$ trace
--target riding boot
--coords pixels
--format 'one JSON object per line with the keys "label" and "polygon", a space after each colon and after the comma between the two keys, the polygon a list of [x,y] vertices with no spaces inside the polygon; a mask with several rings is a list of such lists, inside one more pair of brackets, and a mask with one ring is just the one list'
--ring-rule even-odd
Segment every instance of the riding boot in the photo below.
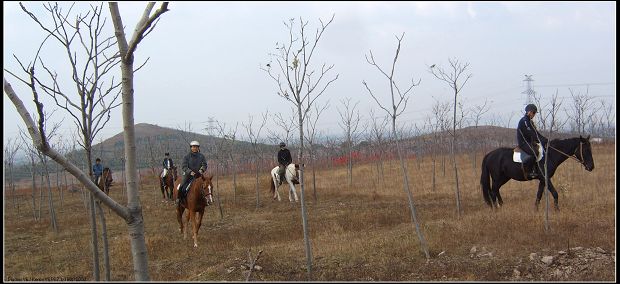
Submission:
{"label": "riding boot", "polygon": [[535,160],[533,158],[533,163],[531,163],[531,170],[528,175],[528,178],[533,179],[538,177],[538,166]]}

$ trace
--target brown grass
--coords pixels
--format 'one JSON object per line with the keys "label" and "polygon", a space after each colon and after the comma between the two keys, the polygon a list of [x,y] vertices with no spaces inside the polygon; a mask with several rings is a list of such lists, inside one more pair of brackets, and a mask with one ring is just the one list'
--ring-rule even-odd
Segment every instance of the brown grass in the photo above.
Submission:
{"label": "brown grass", "polygon": [[[410,160],[407,165],[418,217],[431,254],[431,261],[427,262],[420,247],[404,190],[398,161],[387,161],[385,185],[377,180],[375,164],[356,165],[354,169],[354,186],[347,187],[346,168],[317,171],[317,200],[314,201],[310,167],[306,171],[305,193],[312,250],[313,280],[332,281],[506,280],[519,261],[526,259],[531,252],[545,252],[564,249],[568,246],[600,247],[608,251],[615,250],[615,147],[598,145],[594,150],[596,169],[588,173],[570,159],[562,165],[553,179],[559,194],[560,212],[549,211],[550,231],[544,231],[545,210],[535,211],[534,205],[537,183],[509,181],[501,190],[505,205],[499,210],[492,210],[484,203],[479,185],[479,163],[473,169],[470,155],[458,157],[459,181],[463,213],[460,219],[456,215],[455,184],[452,166],[447,163],[445,177],[441,170],[441,160],[437,164],[437,189],[432,191],[430,158],[423,158],[419,168],[417,160]],[[173,204],[163,200],[154,178],[141,185],[141,192],[151,281],[241,281],[246,278],[241,265],[247,262],[248,248],[254,255],[260,250],[264,250],[258,263],[264,269],[253,274],[253,279],[261,281],[307,281],[306,263],[300,205],[288,203],[288,192],[281,186],[282,202],[273,201],[269,195],[268,175],[261,176],[260,205],[257,209],[253,174],[239,176],[235,204],[231,177],[220,177],[218,190],[224,214],[222,219],[216,206],[208,207],[199,236],[199,248],[193,249],[191,239],[183,239],[179,232]],[[66,194],[62,208],[56,191],[54,195],[60,231],[57,235],[52,232],[47,211],[47,200],[43,205],[43,220],[33,221],[31,199],[20,200],[19,211],[5,193],[4,280],[93,280],[89,218],[79,193]],[[112,280],[132,280],[132,260],[125,222],[105,209],[110,247]],[[586,281],[615,279],[614,267],[602,267],[592,272]],[[493,251],[493,259],[471,259],[468,253],[473,246]],[[111,191],[112,198],[123,201],[118,183]],[[539,276],[538,280],[554,280]]]}

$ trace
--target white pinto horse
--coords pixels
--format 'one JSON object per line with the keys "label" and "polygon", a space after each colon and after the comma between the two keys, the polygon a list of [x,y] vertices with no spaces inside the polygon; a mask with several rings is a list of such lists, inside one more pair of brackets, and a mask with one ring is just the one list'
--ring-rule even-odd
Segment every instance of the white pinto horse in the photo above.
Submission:
{"label": "white pinto horse", "polygon": [[[298,178],[299,172],[299,165],[293,163],[288,165],[285,171],[285,178],[290,187],[289,194],[289,198],[290,202],[298,202],[298,197],[296,193],[295,184],[299,184]],[[273,198],[281,201],[280,195],[278,191],[280,178],[278,174],[279,166],[275,166],[271,171],[271,191],[273,194]]]}

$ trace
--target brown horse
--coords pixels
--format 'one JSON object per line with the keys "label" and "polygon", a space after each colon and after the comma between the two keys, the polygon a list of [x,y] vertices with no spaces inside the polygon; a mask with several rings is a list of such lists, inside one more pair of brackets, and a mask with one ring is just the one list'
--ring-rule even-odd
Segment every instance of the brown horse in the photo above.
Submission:
{"label": "brown horse", "polygon": [[[187,232],[184,228],[182,217],[186,209],[189,211],[186,217],[187,228],[188,227],[190,219],[192,223],[194,247],[198,246],[197,234],[201,224],[204,213],[205,207],[212,203],[211,194],[213,186],[212,183],[212,175],[202,174],[204,175],[197,175],[192,181],[188,192],[183,200],[182,199],[177,207],[177,217],[180,227],[180,231],[186,239],[187,237]],[[175,198],[178,196],[180,183],[174,191]]]}
{"label": "brown horse", "polygon": [[162,198],[166,199],[166,195],[171,201],[173,196],[174,184],[177,173],[176,171],[176,167],[172,167],[166,174],[162,180],[161,176],[159,176],[161,192],[162,192]]}
{"label": "brown horse", "polygon": [[109,190],[113,181],[112,174],[111,170],[107,167],[103,169],[102,175],[99,180],[98,186],[100,190],[104,191],[105,195],[109,195]]}

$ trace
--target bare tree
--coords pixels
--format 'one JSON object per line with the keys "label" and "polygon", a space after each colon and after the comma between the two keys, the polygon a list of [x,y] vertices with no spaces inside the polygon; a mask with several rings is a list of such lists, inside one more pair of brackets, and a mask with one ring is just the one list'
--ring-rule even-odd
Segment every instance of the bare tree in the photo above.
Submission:
{"label": "bare tree", "polygon": [[259,176],[259,172],[260,168],[259,165],[261,152],[258,148],[259,141],[261,132],[263,128],[266,124],[268,116],[268,110],[262,116],[262,122],[258,125],[258,129],[254,129],[253,124],[253,116],[250,115],[248,118],[248,123],[246,124],[242,123],[243,127],[245,128],[247,133],[248,139],[252,146],[252,151],[254,160],[255,170],[255,174],[256,204],[256,208],[259,208],[260,204]]}
{"label": "bare tree", "polygon": [[412,79],[411,84],[403,93],[394,80],[395,66],[400,52],[401,42],[404,36],[404,32],[400,38],[396,36],[398,43],[391,69],[389,74],[385,72],[382,68],[378,66],[371,51],[370,52],[370,60],[366,54],[366,59],[369,64],[377,68],[379,72],[385,76],[389,80],[391,100],[392,104],[388,107],[384,106],[372,92],[367,83],[364,80],[362,83],[366,88],[370,95],[380,107],[382,109],[390,116],[392,123],[392,134],[396,147],[400,162],[402,172],[404,179],[404,189],[407,195],[411,214],[422,249],[427,259],[430,258],[425,238],[421,230],[419,221],[418,221],[412,193],[410,189],[409,180],[403,155],[399,143],[396,128],[396,123],[397,117],[403,113],[406,108],[409,93],[415,86],[419,85],[420,81],[416,84]]}
{"label": "bare tree", "polygon": [[310,163],[312,167],[313,195],[315,203],[317,201],[316,186],[316,167],[315,163],[316,159],[315,145],[317,137],[317,122],[324,110],[328,109],[329,101],[327,101],[323,106],[319,106],[315,105],[312,111],[307,114],[306,121],[307,125],[306,126],[307,135],[305,136],[308,147],[310,159]]}
{"label": "bare tree", "polygon": [[357,108],[359,101],[352,105],[351,104],[351,98],[347,98],[342,100],[341,101],[344,109],[342,110],[338,108],[338,112],[341,118],[339,125],[344,132],[345,136],[345,142],[347,149],[348,160],[347,167],[348,181],[348,186],[351,187],[352,185],[352,177],[353,159],[352,155],[353,151],[353,143],[356,143],[360,135],[364,131],[361,129],[359,129],[361,120],[359,112]]}
{"label": "bare tree", "polygon": [[[462,63],[457,59],[449,59],[450,68],[447,70],[440,66],[435,67],[435,64],[429,67],[431,73],[438,79],[448,84],[452,89],[454,93],[453,126],[451,134],[452,138],[451,149],[451,156],[454,169],[456,185],[455,192],[458,217],[460,218],[461,214],[460,194],[459,185],[458,172],[455,155],[455,149],[457,134],[456,135],[457,117],[456,119],[457,111],[457,102],[458,94],[466,83],[472,77],[472,73],[465,75],[464,73],[469,65],[469,63]],[[463,81],[459,83],[459,79],[463,79]]]}
{"label": "bare tree", "polygon": [[312,279],[312,256],[309,238],[305,203],[303,166],[304,132],[304,123],[306,116],[314,102],[322,95],[329,85],[337,79],[338,75],[324,84],[321,83],[327,74],[334,67],[323,64],[317,79],[315,74],[314,66],[311,62],[318,43],[325,30],[333,21],[335,14],[326,24],[321,21],[321,28],[316,31],[314,39],[310,40],[306,34],[307,23],[300,17],[298,32],[294,30],[295,19],[291,18],[288,23],[284,23],[289,33],[289,37],[286,43],[276,44],[279,53],[270,55],[276,60],[278,71],[273,71],[269,62],[265,68],[261,68],[278,84],[278,95],[290,102],[296,107],[298,119],[300,145],[298,154],[300,166],[301,209],[307,265],[308,279]]}

